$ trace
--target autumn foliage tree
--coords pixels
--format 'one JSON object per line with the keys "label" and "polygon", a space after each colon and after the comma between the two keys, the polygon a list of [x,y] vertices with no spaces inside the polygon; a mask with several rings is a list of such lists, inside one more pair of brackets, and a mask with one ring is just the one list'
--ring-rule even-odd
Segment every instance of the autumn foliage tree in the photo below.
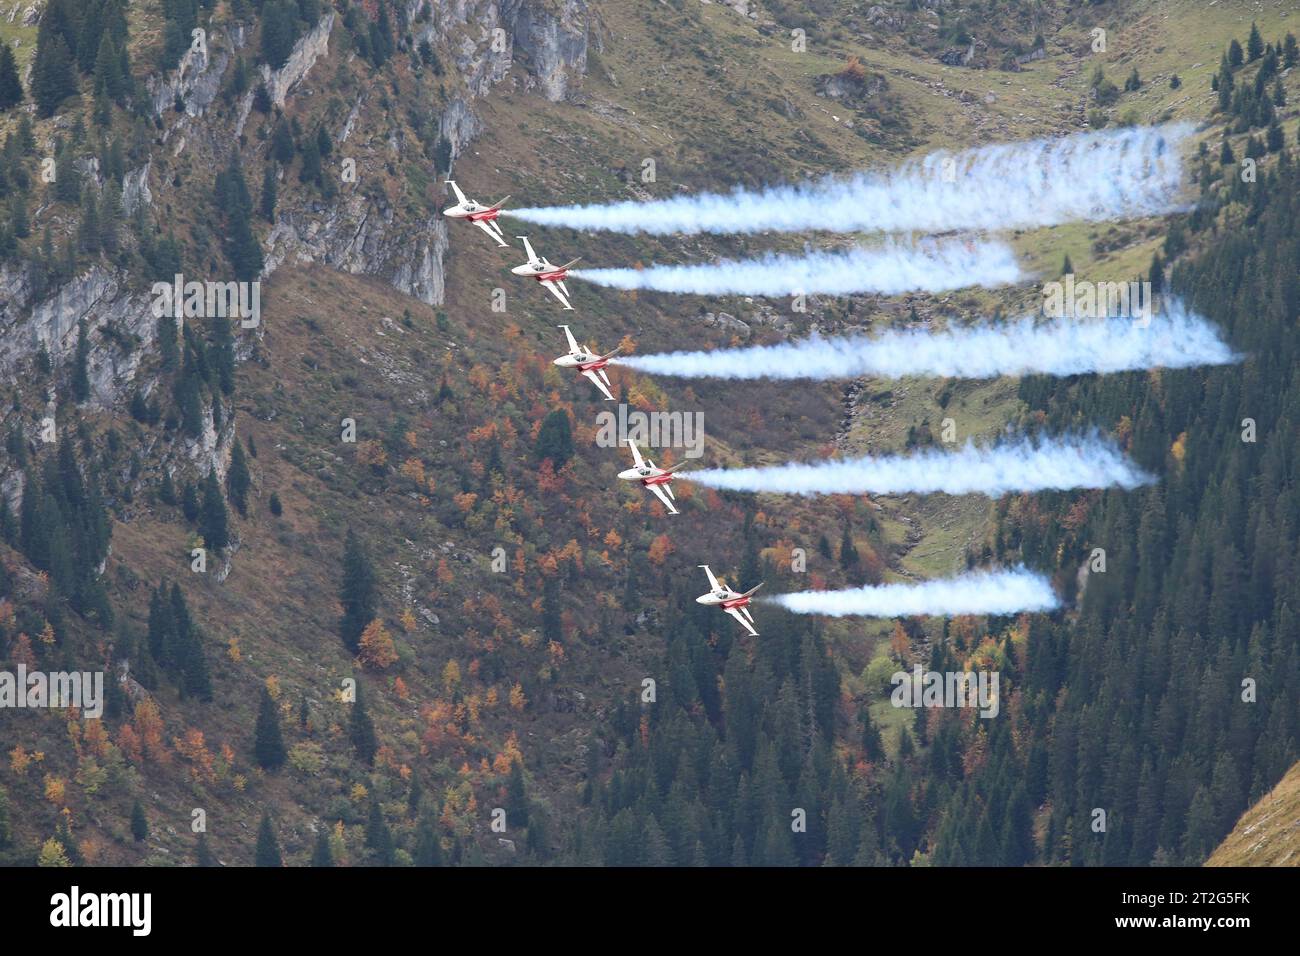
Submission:
{"label": "autumn foliage tree", "polygon": [[392,637],[379,619],[374,619],[363,631],[359,641],[358,658],[363,666],[381,670],[386,668],[396,661],[398,656]]}

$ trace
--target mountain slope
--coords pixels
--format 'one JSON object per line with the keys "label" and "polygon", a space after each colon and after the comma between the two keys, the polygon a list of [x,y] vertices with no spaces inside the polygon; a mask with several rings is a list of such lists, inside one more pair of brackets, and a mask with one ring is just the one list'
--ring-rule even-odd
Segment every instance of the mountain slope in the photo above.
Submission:
{"label": "mountain slope", "polygon": [[[325,842],[335,863],[725,863],[1096,862],[1100,851],[1079,839],[1071,748],[1089,736],[1047,703],[1094,687],[1080,655],[1109,659],[1131,643],[1054,619],[819,621],[761,608],[763,639],[751,642],[695,604],[700,564],[772,591],[938,576],[1027,547],[1061,576],[1074,573],[1080,541],[1041,543],[1095,503],[1091,495],[1050,496],[1039,509],[1016,499],[726,497],[684,485],[678,518],[615,478],[626,452],[596,444],[599,395],[552,364],[568,320],[582,341],[646,350],[752,342],[913,321],[936,323],[1033,308],[1033,288],[939,296],[816,298],[799,314],[785,301],[621,293],[575,283],[575,314],[507,271],[518,255],[438,216],[448,172],[475,198],[533,204],[652,197],[890,164],[934,148],[1071,132],[1088,121],[1094,60],[1116,81],[1136,66],[1147,82],[1103,110],[1104,119],[1211,118],[1210,71],[1247,13],[1170,0],[1071,13],[1070,5],[850,4],[708,4],[689,2],[295,3],[291,45],[267,53],[267,3],[196,5],[209,45],[159,66],[169,26],[156,4],[129,6],[133,90],[97,121],[93,74],[48,118],[26,108],[35,140],[24,156],[33,229],[0,267],[0,365],[13,398],[3,414],[6,542],[0,549],[0,661],[107,670],[114,693],[101,726],[56,712],[1,712],[0,851],[6,860],[139,864],[191,863],[199,853],[193,811],[203,810],[205,849],[227,866],[253,862],[260,817],[269,812],[288,864],[307,864]],[[1049,395],[1043,383],[902,381],[800,385],[658,381],[615,370],[615,391],[633,410],[702,414],[708,465],[754,464],[859,450],[898,451],[951,415],[963,440],[1052,420],[1115,429],[1143,403],[1140,381]],[[254,330],[190,320],[172,359],[150,305],[153,280],[238,278],[250,246],[231,241],[248,193],[248,231],[262,258],[262,322]],[[1000,667],[1011,730],[892,709],[881,684],[900,665]],[[1052,276],[1067,251],[1080,274],[1123,279],[1147,270],[1168,226],[1145,222],[1040,229],[1013,238],[1032,266]],[[650,239],[549,230],[532,238],[545,255],[600,265],[698,260],[801,245],[804,237]],[[1168,830],[1132,860],[1147,864],[1156,848],[1195,860],[1229,806],[1198,802],[1195,846],[1181,846],[1191,802],[1216,767],[1153,761],[1147,776],[1172,781]],[[375,630],[363,654],[340,635],[348,532],[373,568]],[[1240,193],[1215,199],[1184,257],[1202,258],[1257,213]],[[118,190],[125,208],[117,247],[83,239],[87,213]],[[196,574],[190,564],[223,497],[232,543]],[[168,613],[152,592],[176,583],[194,635],[155,641]],[[69,199],[36,176],[42,155],[82,171],[82,194]],[[1295,739],[1280,719],[1248,787],[1270,780]],[[1089,54],[1094,14],[1114,26],[1109,54]],[[237,453],[251,474],[242,515],[229,485]],[[44,505],[23,534],[23,501],[35,486]],[[1287,23],[1268,8],[1258,14],[1270,42]],[[808,811],[808,839],[791,836],[791,808]],[[0,115],[0,135],[19,137],[20,110]],[[1187,724],[1170,704],[1164,733],[1181,737]],[[1154,423],[1139,421],[1139,438],[1164,452]],[[1180,93],[1167,75],[1194,57]],[[104,545],[73,562],[70,541]],[[275,183],[275,209],[260,209],[266,178]],[[1200,137],[1217,153],[1221,116]],[[1295,143],[1295,107],[1284,108],[1287,144]],[[40,438],[45,417],[57,422],[54,447]],[[1259,645],[1287,640],[1287,617]],[[150,832],[131,832],[137,802]]]}

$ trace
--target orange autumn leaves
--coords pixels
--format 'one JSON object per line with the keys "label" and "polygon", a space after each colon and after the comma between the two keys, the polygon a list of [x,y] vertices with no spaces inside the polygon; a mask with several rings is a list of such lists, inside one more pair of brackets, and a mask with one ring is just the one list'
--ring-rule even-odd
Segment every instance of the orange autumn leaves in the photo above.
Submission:
{"label": "orange autumn leaves", "polygon": [[367,625],[360,638],[357,659],[363,667],[379,670],[385,669],[395,662],[398,656],[393,638],[382,622],[377,618]]}

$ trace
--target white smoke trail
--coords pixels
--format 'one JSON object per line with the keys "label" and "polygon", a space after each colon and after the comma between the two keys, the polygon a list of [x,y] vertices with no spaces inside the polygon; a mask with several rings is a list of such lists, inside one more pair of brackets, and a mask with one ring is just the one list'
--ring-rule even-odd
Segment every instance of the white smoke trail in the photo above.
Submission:
{"label": "white smoke trail", "polygon": [[956,452],[928,449],[911,454],[732,469],[708,469],[683,473],[683,479],[722,490],[810,495],[839,494],[982,494],[993,498],[1008,493],[1118,486],[1128,490],[1150,483],[1155,479],[1128,460],[1114,444],[1096,436],[1023,440],[1001,445],[977,446],[969,442]]}
{"label": "white smoke trail", "polygon": [[1192,130],[1186,123],[1085,133],[1055,139],[993,145],[956,153],[938,152],[887,173],[862,173],[847,179],[826,178],[804,184],[722,193],[706,193],[647,202],[631,201],[578,206],[507,209],[503,214],[543,225],[646,234],[749,233],[764,231],[921,231],[1029,228],[1079,220],[1097,221],[1164,214],[1174,209],[1183,176],[1177,146]]}
{"label": "white smoke trail", "polygon": [[917,584],[891,584],[836,591],[799,592],[772,596],[763,600],[782,606],[795,613],[834,616],[904,617],[918,615],[1004,614],[1049,611],[1060,607],[1060,600],[1045,577],[1019,566],[1014,569],[970,572],[950,579],[929,581]]}
{"label": "white smoke trail", "polygon": [[619,358],[618,363],[647,373],[688,378],[709,377],[728,379],[821,380],[870,376],[897,378],[908,376],[958,377],[975,379],[1038,373],[1058,376],[1228,364],[1240,360],[1211,323],[1185,309],[1179,300],[1167,300],[1163,310],[1145,326],[1126,316],[1093,321],[1068,319],[1039,324],[1030,316],[1012,323],[935,331],[914,329],[835,338],[812,337],[798,342],[708,351],[685,351]]}
{"label": "white smoke trail", "polygon": [[808,251],[801,255],[768,253],[754,260],[720,260],[710,263],[642,268],[570,269],[569,276],[613,288],[711,295],[741,294],[778,297],[802,294],[841,295],[864,292],[895,294],[912,291],[943,291],[974,286],[993,286],[1017,283],[1023,276],[1011,248],[1003,244],[948,241],[917,244],[890,242],[874,248],[855,248],[845,251]]}

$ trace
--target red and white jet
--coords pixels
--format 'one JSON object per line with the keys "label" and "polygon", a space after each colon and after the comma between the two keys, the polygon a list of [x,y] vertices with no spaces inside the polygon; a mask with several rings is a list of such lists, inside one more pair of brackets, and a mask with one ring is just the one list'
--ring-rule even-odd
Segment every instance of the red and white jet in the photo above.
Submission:
{"label": "red and white jet", "polygon": [[643,459],[634,441],[628,440],[627,443],[631,449],[634,461],[634,467],[618,473],[620,479],[639,482],[656,496],[664,505],[670,514],[679,514],[674,505],[675,498],[670,486],[671,480],[675,477],[674,472],[685,466],[689,462],[682,462],[666,468],[659,468],[650,459]]}
{"label": "red and white jet", "polygon": [[709,593],[699,596],[696,600],[701,604],[720,607],[737,621],[753,636],[759,636],[753,626],[753,619],[748,607],[752,595],[762,587],[761,583],[745,593],[737,593],[731,590],[722,582],[717,579],[707,565],[701,565],[707,575],[711,589]]}
{"label": "red and white jet", "polygon": [[570,268],[580,260],[574,259],[561,266],[555,266],[544,257],[539,257],[534,251],[527,237],[520,236],[529,258],[529,262],[511,269],[514,274],[533,278],[554,294],[566,310],[572,310],[568,297],[568,291],[564,281]]}
{"label": "red and white jet", "polygon": [[443,209],[443,215],[449,218],[467,220],[484,231],[503,248],[508,245],[497,221],[501,208],[510,197],[506,197],[491,206],[485,206],[475,201],[468,199],[454,181],[446,180],[446,184],[452,188],[458,200],[457,204]]}
{"label": "red and white jet", "polygon": [[569,353],[554,360],[554,365],[566,368],[576,368],[604,394],[606,400],[616,400],[610,391],[611,385],[604,368],[609,364],[609,360],[619,352],[620,347],[604,355],[597,355],[588,347],[578,345],[568,325],[559,325],[565,332],[569,345]]}

